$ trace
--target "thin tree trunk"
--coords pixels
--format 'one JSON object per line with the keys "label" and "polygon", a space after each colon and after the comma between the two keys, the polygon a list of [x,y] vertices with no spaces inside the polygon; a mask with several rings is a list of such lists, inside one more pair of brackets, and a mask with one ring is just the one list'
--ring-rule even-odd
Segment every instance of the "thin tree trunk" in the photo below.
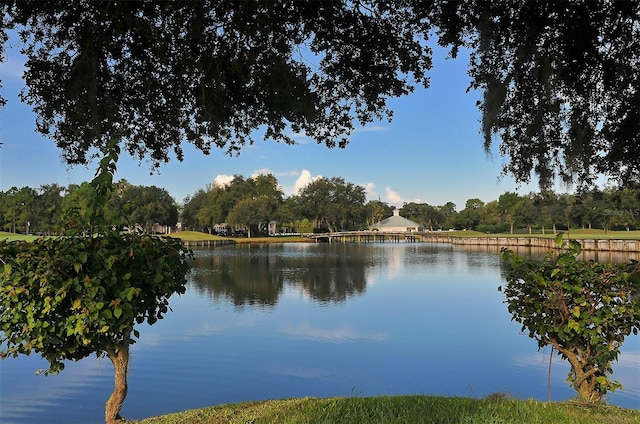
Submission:
{"label": "thin tree trunk", "polygon": [[120,412],[128,390],[127,377],[129,358],[130,331],[125,333],[124,339],[114,347],[107,350],[107,355],[112,362],[114,367],[114,390],[106,403],[105,414],[105,420],[107,424],[113,424],[121,422],[122,418]]}
{"label": "thin tree trunk", "polygon": [[574,380],[571,384],[576,391],[580,400],[590,404],[598,404],[601,400],[601,394],[595,389],[596,383],[594,375],[598,369],[592,368],[589,370],[585,370],[583,362],[579,358],[588,356],[583,352],[579,352],[579,354],[570,349],[562,349],[557,344],[552,344],[557,350],[565,355],[570,364],[574,379]]}

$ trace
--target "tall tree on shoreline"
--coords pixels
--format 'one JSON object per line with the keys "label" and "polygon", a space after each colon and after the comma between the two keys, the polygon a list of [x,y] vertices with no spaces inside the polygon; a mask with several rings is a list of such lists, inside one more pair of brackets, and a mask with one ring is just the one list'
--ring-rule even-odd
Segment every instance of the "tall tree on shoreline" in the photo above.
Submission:
{"label": "tall tree on shoreline", "polygon": [[140,335],[135,326],[146,321],[150,326],[162,318],[169,311],[168,300],[172,295],[185,293],[191,254],[178,239],[157,237],[136,232],[121,232],[112,220],[105,219],[106,205],[113,191],[113,178],[119,152],[116,139],[109,147],[94,179],[87,185],[91,191],[85,210],[78,213],[77,225],[65,237],[42,237],[30,242],[0,240],[0,359],[37,353],[50,364],[45,373],[57,373],[65,368],[65,361],[78,361],[92,355],[109,357],[114,367],[114,389],[105,406],[105,421],[109,424],[122,422],[120,412],[128,391],[129,348]]}

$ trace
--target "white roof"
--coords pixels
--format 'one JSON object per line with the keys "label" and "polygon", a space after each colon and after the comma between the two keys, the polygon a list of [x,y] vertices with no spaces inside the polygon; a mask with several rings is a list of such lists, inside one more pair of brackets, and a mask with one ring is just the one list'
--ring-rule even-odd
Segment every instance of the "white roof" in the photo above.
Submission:
{"label": "white roof", "polygon": [[399,215],[399,210],[396,209],[393,216],[389,217],[374,224],[369,228],[388,229],[396,229],[403,230],[407,228],[423,228],[420,224],[403,217]]}

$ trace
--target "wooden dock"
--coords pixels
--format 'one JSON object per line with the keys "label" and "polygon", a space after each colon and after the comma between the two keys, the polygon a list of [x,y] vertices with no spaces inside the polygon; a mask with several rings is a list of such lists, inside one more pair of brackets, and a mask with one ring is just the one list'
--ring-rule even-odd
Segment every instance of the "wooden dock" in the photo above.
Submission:
{"label": "wooden dock", "polygon": [[[518,237],[456,237],[426,232],[393,232],[367,231],[347,231],[343,232],[321,233],[308,236],[318,242],[414,242],[443,243],[455,245],[484,246],[513,247],[533,247],[553,249],[558,249],[554,238]],[[640,252],[640,240],[600,239],[574,239],[580,243],[584,251],[636,252]]]}
{"label": "wooden dock", "polygon": [[412,232],[391,232],[369,231],[348,231],[344,232],[320,233],[308,236],[318,242],[397,242],[421,242],[423,237],[422,233]]}

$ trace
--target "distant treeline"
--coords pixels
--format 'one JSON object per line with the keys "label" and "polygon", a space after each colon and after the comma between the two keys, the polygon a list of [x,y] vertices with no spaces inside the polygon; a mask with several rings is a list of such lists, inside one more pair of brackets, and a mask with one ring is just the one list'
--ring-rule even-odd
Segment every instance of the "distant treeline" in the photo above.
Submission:
{"label": "distant treeline", "polygon": [[[182,229],[229,235],[234,234],[301,233],[364,229],[393,214],[394,206],[378,200],[367,201],[364,187],[348,182],[339,177],[316,179],[295,195],[286,198],[275,176],[270,174],[247,178],[237,174],[227,185],[213,184],[198,190],[178,205],[166,190],[153,186],[137,186],[122,180],[116,183],[116,189],[107,207],[108,214],[124,216],[129,226],[136,226],[148,232],[164,232],[166,228],[175,228],[179,222]],[[422,225],[428,230],[455,229],[475,230],[489,233],[526,232],[576,228],[597,228],[607,230],[640,230],[640,189],[596,189],[578,194],[559,194],[549,191],[524,195],[508,192],[486,203],[478,198],[468,199],[463,210],[457,211],[453,201],[439,206],[423,203],[405,203],[400,209],[401,215]],[[64,187],[54,184],[44,185],[38,188],[12,188],[0,194],[0,228],[11,232],[39,234],[59,234],[77,223],[92,194],[91,187],[86,183]]]}
{"label": "distant treeline", "polygon": [[[73,184],[67,187],[54,184],[43,185],[36,189],[29,187],[13,187],[5,192],[0,192],[0,228],[8,232],[42,235],[61,234],[70,229],[81,227],[87,223],[83,221],[84,213],[95,191],[87,181],[79,185]],[[108,216],[115,222],[121,222],[123,217],[127,225],[136,226],[148,232],[163,232],[162,226],[173,227],[178,221],[178,208],[173,199],[166,190],[153,186],[148,187],[132,185],[125,180],[121,180],[115,184],[115,190],[106,208]],[[160,227],[154,225],[160,223]]]}

